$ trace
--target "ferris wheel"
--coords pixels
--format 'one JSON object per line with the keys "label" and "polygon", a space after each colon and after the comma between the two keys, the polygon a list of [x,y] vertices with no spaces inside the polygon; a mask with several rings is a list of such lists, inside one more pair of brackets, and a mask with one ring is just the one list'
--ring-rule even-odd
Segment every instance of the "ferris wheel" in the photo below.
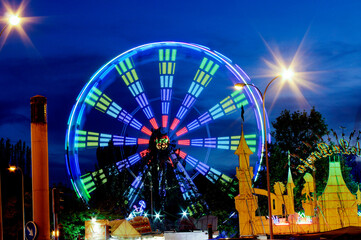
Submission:
{"label": "ferris wheel", "polygon": [[[244,132],[247,143],[254,154],[249,158],[257,178],[265,142],[262,113],[262,98],[256,90],[248,86],[241,90],[236,90],[232,87],[237,83],[250,83],[250,80],[243,70],[222,54],[200,45],[181,42],[157,42],[139,46],[122,53],[105,64],[94,74],[80,92],[69,116],[65,145],[67,169],[74,189],[80,198],[87,204],[100,185],[109,184],[109,176],[127,171],[132,173],[133,179],[124,195],[130,208],[139,199],[146,180],[150,176],[160,202],[165,200],[167,188],[167,178],[171,177],[175,178],[182,196],[189,204],[189,212],[203,211],[196,206],[206,208],[207,204],[199,198],[200,194],[194,180],[199,174],[205,177],[212,183],[222,182],[227,187],[226,191],[235,191],[234,186],[235,167],[239,165],[234,153],[239,143],[241,131],[241,115],[244,110]],[[101,163],[97,157],[97,150],[111,146],[118,147],[120,155],[117,159]]]}

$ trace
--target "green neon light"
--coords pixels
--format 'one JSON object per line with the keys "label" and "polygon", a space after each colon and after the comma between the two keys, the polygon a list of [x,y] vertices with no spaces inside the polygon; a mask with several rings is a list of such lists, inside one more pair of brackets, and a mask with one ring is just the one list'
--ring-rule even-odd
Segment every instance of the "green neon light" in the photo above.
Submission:
{"label": "green neon light", "polygon": [[77,148],[85,148],[86,147],[85,143],[76,143],[75,146]]}
{"label": "green neon light", "polygon": [[89,173],[82,176],[82,180],[84,184],[90,182],[88,181],[92,181],[92,178],[90,174]]}
{"label": "green neon light", "polygon": [[107,179],[104,179],[100,182],[103,184],[107,182]]}
{"label": "green neon light", "polygon": [[126,85],[127,87],[129,84],[129,83],[125,76],[123,75],[122,74],[122,78]]}
{"label": "green neon light", "polygon": [[207,86],[208,84],[208,80],[210,79],[210,75],[206,74],[202,82],[202,85]]}
{"label": "green neon light", "polygon": [[231,139],[238,139],[238,140],[242,137],[240,136],[231,136]]}
{"label": "green neon light", "polygon": [[126,72],[127,70],[126,66],[125,66],[124,62],[120,62],[119,64],[123,72]]}
{"label": "green neon light", "polygon": [[102,97],[103,97],[110,102],[112,101],[107,95],[103,94]]}
{"label": "green neon light", "polygon": [[248,101],[246,100],[242,101],[241,103],[237,104],[237,108],[241,108],[243,106],[241,105],[246,106],[248,103]]}
{"label": "green neon light", "polygon": [[131,62],[129,58],[128,57],[125,61],[127,65],[128,69],[132,69],[133,67]]}
{"label": "green neon light", "polygon": [[195,81],[197,78],[199,74],[200,70],[197,70],[197,72],[193,80]]}
{"label": "green neon light", "polygon": [[231,97],[234,97],[235,96],[243,90],[237,90],[231,94]]}
{"label": "green neon light", "polygon": [[88,135],[92,135],[99,136],[99,133],[93,132],[88,132]]}
{"label": "green neon light", "polygon": [[85,141],[86,141],[86,137],[82,136],[84,137],[80,137],[79,136],[75,137],[76,142],[77,141],[82,141],[80,142]]}
{"label": "green neon light", "polygon": [[245,98],[245,95],[243,94],[235,98],[234,99],[236,103],[240,101]]}
{"label": "green neon light", "polygon": [[233,101],[230,99],[228,99],[228,101],[222,104],[222,107],[225,108],[233,104]]}
{"label": "green neon light", "polygon": [[250,149],[253,153],[256,152],[256,148],[252,147],[250,147]]}
{"label": "green neon light", "polygon": [[170,60],[170,49],[166,49],[165,52],[165,60],[168,61]]}
{"label": "green neon light", "polygon": [[170,60],[175,61],[176,59],[177,50],[176,49],[172,49],[172,59]]}
{"label": "green neon light", "polygon": [[108,107],[110,103],[109,101],[102,97],[100,98],[100,102],[104,104],[104,105]]}
{"label": "green neon light", "polygon": [[212,76],[214,75],[217,70],[218,70],[219,66],[218,64],[215,64],[210,73]]}
{"label": "green neon light", "polygon": [[97,101],[99,97],[92,93],[91,92],[88,96],[94,100]]}
{"label": "green neon light", "polygon": [[165,61],[164,63],[163,61],[162,66],[162,74],[166,74],[166,66],[167,66]]}
{"label": "green neon light", "polygon": [[168,64],[168,74],[171,74],[172,72],[172,64],[170,61]]}
{"label": "green neon light", "polygon": [[85,100],[86,103],[92,106],[96,105],[95,104],[95,102],[87,98]]}
{"label": "green neon light", "polygon": [[213,61],[211,60],[210,59],[205,69],[206,72],[210,72],[209,71],[213,64]]}
{"label": "green neon light", "polygon": [[159,49],[159,61],[163,61],[164,59],[163,53],[164,55],[163,49]]}
{"label": "green neon light", "polygon": [[94,146],[98,146],[98,143],[96,142],[87,142],[87,146],[91,147]]}
{"label": "green neon light", "polygon": [[98,137],[88,136],[87,139],[89,141],[97,141],[100,139]]}
{"label": "green neon light", "polygon": [[208,59],[207,58],[203,58],[202,63],[201,61],[200,69],[203,69]]}
{"label": "green neon light", "polygon": [[83,192],[84,192],[86,196],[85,196],[87,199],[88,201],[91,197],[89,193],[85,187],[83,181],[82,183],[82,179],[80,182],[82,185]]}
{"label": "green neon light", "polygon": [[86,131],[82,130],[77,130],[76,134],[77,133],[79,135],[85,135],[88,133]]}
{"label": "green neon light", "polygon": [[256,145],[256,140],[246,140],[246,143],[249,145]]}
{"label": "green neon light", "polygon": [[224,110],[225,112],[226,113],[227,113],[236,109],[237,108],[233,105]]}
{"label": "green neon light", "polygon": [[139,79],[135,70],[136,69],[132,69],[131,72],[135,81],[137,81]]}
{"label": "green neon light", "polygon": [[256,138],[256,134],[247,134],[249,135],[244,135],[245,138]]}
{"label": "green neon light", "polygon": [[129,71],[128,73],[127,71],[126,75],[130,83],[133,83],[134,81]]}
{"label": "green neon light", "polygon": [[231,178],[224,174],[222,174],[221,178],[228,182],[232,182],[232,178]]}
{"label": "green neon light", "polygon": [[197,79],[197,82],[200,83],[200,82],[203,77],[205,73],[202,71],[199,75]]}
{"label": "green neon light", "polygon": [[122,75],[122,72],[116,64],[115,67],[119,75]]}
{"label": "green neon light", "polygon": [[96,93],[100,96],[102,93],[100,90],[94,87],[93,89],[95,93]]}

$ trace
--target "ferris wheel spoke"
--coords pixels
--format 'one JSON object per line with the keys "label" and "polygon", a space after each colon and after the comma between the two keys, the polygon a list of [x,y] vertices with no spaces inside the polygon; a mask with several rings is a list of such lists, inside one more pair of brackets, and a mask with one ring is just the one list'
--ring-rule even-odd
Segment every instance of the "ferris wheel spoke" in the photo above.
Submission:
{"label": "ferris wheel spoke", "polygon": [[[238,147],[241,136],[237,135],[238,136],[225,136],[219,137],[205,138],[189,139],[185,139],[179,140],[178,139],[177,144],[183,146],[189,146],[198,147],[209,148],[235,151]],[[246,134],[248,135],[244,135],[247,143],[252,152],[256,152],[257,142],[257,135],[255,134]]]}
{"label": "ferris wheel spoke", "polygon": [[149,151],[146,149],[138,153],[136,153],[128,157],[117,162],[116,165],[119,171],[120,172],[124,170],[126,168],[128,168],[139,162],[147,153]]}
{"label": "ferris wheel spoke", "polygon": [[162,127],[167,130],[168,124],[172,97],[173,85],[173,81],[176,63],[176,59],[177,49],[165,48],[167,49],[159,49],[158,53],[159,55],[159,63],[160,85],[161,104],[162,120]]}
{"label": "ferris wheel spoke", "polygon": [[140,192],[141,192],[144,185],[144,179],[148,170],[148,165],[145,165],[142,171],[139,171],[138,175],[131,184],[123,195],[128,201],[127,205],[129,210],[134,204],[134,203],[138,198]]}
{"label": "ferris wheel spoke", "polygon": [[188,205],[187,209],[191,216],[198,213],[205,212],[209,209],[208,205],[202,197],[197,188],[195,184],[188,174],[187,172],[180,162],[178,162],[176,166],[176,168],[174,168],[174,172],[179,184],[183,199],[188,203]]}
{"label": "ferris wheel spoke", "polygon": [[208,85],[211,81],[214,75],[217,71],[220,66],[208,58],[204,57],[193,79],[186,95],[183,100],[181,105],[177,112],[176,116],[173,120],[170,129],[173,131],[175,131],[181,122],[195,103],[202,92]]}
{"label": "ferris wheel spoke", "polygon": [[103,133],[94,132],[81,130],[76,130],[75,143],[75,147],[79,150],[87,149],[92,148],[105,147],[109,145],[109,142],[111,142],[116,146],[146,145],[149,144],[149,139],[138,138],[132,137],[115,135]]}
{"label": "ferris wheel spoke", "polygon": [[85,99],[85,103],[95,108],[95,109],[112,117],[115,118],[125,124],[129,124],[132,127],[143,132],[144,133],[150,136],[152,132],[147,128],[139,121],[135,118],[123,108],[116,103],[110,98],[96,87],[93,87],[89,92]]}
{"label": "ferris wheel spoke", "polygon": [[218,182],[220,182],[225,186],[223,190],[226,191],[226,190],[230,190],[230,192],[236,192],[236,190],[234,186],[235,180],[228,176],[222,173],[214,168],[209,167],[208,165],[193,157],[189,155],[184,152],[179,150],[177,154],[182,158],[199,173],[207,178],[210,182],[214,184]]}
{"label": "ferris wheel spoke", "polygon": [[197,118],[193,120],[180,130],[176,132],[176,136],[179,137],[187,133],[216,120],[220,120],[224,116],[229,115],[235,113],[239,109],[248,105],[249,103],[244,93],[242,93],[242,90],[237,90],[227,97],[220,101],[206,112],[202,114]]}
{"label": "ferris wheel spoke", "polygon": [[150,105],[147,97],[144,91],[143,85],[139,78],[132,60],[130,57],[129,57],[124,60],[119,62],[115,67],[117,71],[135,99],[147,118],[154,129],[158,129],[159,128],[152,109]]}
{"label": "ferris wheel spoke", "polygon": [[80,176],[80,179],[79,179],[83,188],[82,188],[84,196],[88,197],[87,198],[87,201],[91,198],[90,193],[97,189],[95,188],[100,185],[105,184],[108,180],[106,176],[105,172],[103,169],[99,169],[99,170],[89,173],[83,174],[85,175]]}

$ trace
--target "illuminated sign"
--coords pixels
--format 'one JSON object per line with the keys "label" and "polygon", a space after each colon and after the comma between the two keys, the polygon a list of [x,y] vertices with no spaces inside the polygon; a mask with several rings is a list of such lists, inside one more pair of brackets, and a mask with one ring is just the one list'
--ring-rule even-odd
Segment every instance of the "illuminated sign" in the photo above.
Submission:
{"label": "illuminated sign", "polygon": [[304,173],[306,169],[306,167],[308,167],[314,171],[316,170],[314,166],[314,162],[318,159],[324,158],[335,154],[339,154],[354,155],[360,156],[361,154],[360,142],[357,142],[357,145],[355,146],[350,147],[349,143],[348,141],[344,139],[340,139],[339,141],[339,145],[329,145],[325,143],[320,143],[316,146],[318,150],[313,152],[308,156],[306,160],[299,158],[304,164],[305,165],[299,165],[297,168],[299,172]]}

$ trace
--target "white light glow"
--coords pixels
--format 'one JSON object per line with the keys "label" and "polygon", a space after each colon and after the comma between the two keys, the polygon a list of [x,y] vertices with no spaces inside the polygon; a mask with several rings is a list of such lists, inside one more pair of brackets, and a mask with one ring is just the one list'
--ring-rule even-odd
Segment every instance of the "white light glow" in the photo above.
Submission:
{"label": "white light glow", "polygon": [[19,17],[16,15],[11,15],[9,18],[9,24],[13,25],[14,26],[19,24],[21,20],[20,17]]}

